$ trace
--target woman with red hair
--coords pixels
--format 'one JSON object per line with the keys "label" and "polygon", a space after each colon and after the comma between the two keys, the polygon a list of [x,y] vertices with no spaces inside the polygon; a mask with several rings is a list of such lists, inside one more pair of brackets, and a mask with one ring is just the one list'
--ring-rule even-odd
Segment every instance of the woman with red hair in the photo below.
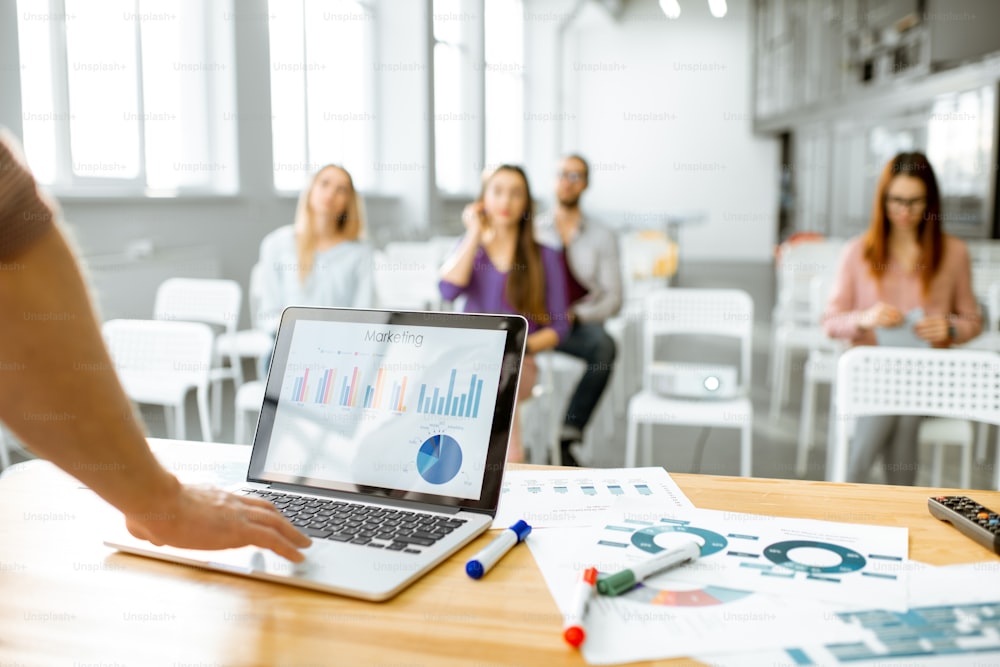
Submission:
{"label": "woman with red hair", "polygon": [[[898,154],[885,167],[878,183],[870,226],[865,234],[849,242],[842,256],[831,297],[822,321],[828,336],[847,340],[853,345],[876,345],[875,328],[901,326],[911,310],[922,309],[923,316],[913,327],[914,334],[939,349],[970,340],[980,334],[983,323],[971,285],[970,259],[964,242],[942,232],[939,189],[931,165],[923,154],[915,152]],[[864,481],[876,457],[881,454],[888,483],[912,486],[916,480],[917,436],[920,416],[879,416],[858,419],[850,459],[848,481]]]}

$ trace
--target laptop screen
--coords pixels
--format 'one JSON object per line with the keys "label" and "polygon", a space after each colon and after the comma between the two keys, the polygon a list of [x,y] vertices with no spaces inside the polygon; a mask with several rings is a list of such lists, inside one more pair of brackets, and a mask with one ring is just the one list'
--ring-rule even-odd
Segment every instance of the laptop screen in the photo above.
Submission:
{"label": "laptop screen", "polygon": [[525,330],[522,318],[441,313],[412,313],[342,309],[289,308],[282,317],[250,467],[251,479],[472,507],[493,506],[502,471]]}

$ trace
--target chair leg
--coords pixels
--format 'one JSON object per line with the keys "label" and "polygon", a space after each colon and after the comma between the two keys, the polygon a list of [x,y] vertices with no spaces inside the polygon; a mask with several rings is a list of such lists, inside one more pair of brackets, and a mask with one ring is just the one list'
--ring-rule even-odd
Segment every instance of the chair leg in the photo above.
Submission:
{"label": "chair leg", "polygon": [[0,430],[0,471],[7,469],[11,464],[8,446],[2,430]]}
{"label": "chair leg", "polygon": [[624,464],[626,468],[631,468],[636,466],[636,456],[637,434],[638,425],[629,415],[627,419],[626,449],[625,456],[625,462]]}
{"label": "chair leg", "polygon": [[652,457],[651,453],[653,436],[653,423],[649,422],[645,422],[643,425],[643,436],[642,440],[643,456],[643,466],[648,466],[652,465]]}
{"label": "chair leg", "polygon": [[207,387],[197,389],[196,394],[200,422],[202,433],[202,438],[204,442],[213,442],[213,435],[210,414],[208,391]]}
{"label": "chair leg", "polygon": [[752,420],[741,427],[741,477],[752,477]]}
{"label": "chair leg", "polygon": [[940,441],[931,443],[934,450],[931,477],[931,486],[936,487],[940,487],[941,483],[943,464],[943,455],[945,443]]}
{"label": "chair leg", "polygon": [[216,435],[221,434],[222,411],[222,401],[223,385],[221,380],[214,380],[211,386],[211,434]]}
{"label": "chair leg", "polygon": [[962,489],[967,489],[971,488],[972,449],[973,443],[966,443],[962,448],[960,481]]}
{"label": "chair leg", "polygon": [[977,426],[976,445],[976,450],[975,459],[977,464],[981,465],[985,463],[987,454],[987,448],[990,430],[990,424],[983,422],[979,422]]}
{"label": "chair leg", "polygon": [[245,436],[246,414],[238,406],[235,411],[234,430],[234,444],[245,444]]}
{"label": "chair leg", "polygon": [[806,476],[808,455],[812,445],[814,426],[815,404],[815,394],[816,384],[809,371],[807,366],[804,381],[804,385],[796,459],[796,476],[801,477]]}
{"label": "chair leg", "polygon": [[165,404],[163,407],[165,429],[166,437],[169,439],[176,439],[177,437],[175,430],[174,416],[174,407]]}
{"label": "chair leg", "polygon": [[[784,344],[779,342],[776,345],[774,352],[775,356],[772,363],[772,369],[773,381],[771,393],[769,418],[772,423],[779,421],[781,409],[786,404],[786,391],[787,393],[786,380],[787,373],[786,369],[788,349]],[[780,332],[777,332],[776,337],[781,336]]]}
{"label": "chair leg", "polygon": [[835,416],[838,422],[835,428],[836,432],[832,447],[830,449],[831,453],[827,475],[827,481],[840,482],[846,482],[847,469],[848,463],[849,445],[847,433],[847,425],[839,417]]}
{"label": "chair leg", "polygon": [[175,438],[181,440],[186,440],[186,416],[185,397],[182,397],[180,402],[173,407],[175,426]]}

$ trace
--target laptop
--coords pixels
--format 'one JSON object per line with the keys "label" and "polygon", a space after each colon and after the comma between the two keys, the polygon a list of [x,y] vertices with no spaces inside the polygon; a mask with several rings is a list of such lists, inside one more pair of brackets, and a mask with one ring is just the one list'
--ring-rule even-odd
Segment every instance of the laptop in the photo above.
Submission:
{"label": "laptop", "polygon": [[125,552],[369,600],[390,599],[490,527],[498,504],[527,331],[527,321],[520,316],[303,307],[289,307],[281,317],[245,482],[235,492],[269,499],[298,527],[313,538],[304,563],[296,564],[265,549],[253,547],[215,551],[158,547],[124,533],[104,543]]}

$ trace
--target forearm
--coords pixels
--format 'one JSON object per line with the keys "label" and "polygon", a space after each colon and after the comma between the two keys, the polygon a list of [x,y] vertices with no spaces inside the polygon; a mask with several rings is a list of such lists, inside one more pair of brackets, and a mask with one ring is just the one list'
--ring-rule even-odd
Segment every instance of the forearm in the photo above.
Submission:
{"label": "forearm", "polygon": [[559,334],[552,328],[546,327],[528,335],[526,341],[526,352],[531,354],[555,348],[558,344],[560,340]]}
{"label": "forearm", "polygon": [[474,262],[480,243],[480,234],[473,232],[467,232],[459,245],[443,265],[440,274],[441,279],[458,287],[464,287],[469,284],[474,268]]}
{"label": "forearm", "polygon": [[60,232],[53,229],[16,258],[19,268],[0,280],[0,349],[7,364],[12,362],[17,375],[0,383],[0,417],[29,448],[87,484],[92,490],[129,515],[154,513],[180,488],[177,480],[158,463],[150,451],[107,352],[82,279],[73,256]]}

